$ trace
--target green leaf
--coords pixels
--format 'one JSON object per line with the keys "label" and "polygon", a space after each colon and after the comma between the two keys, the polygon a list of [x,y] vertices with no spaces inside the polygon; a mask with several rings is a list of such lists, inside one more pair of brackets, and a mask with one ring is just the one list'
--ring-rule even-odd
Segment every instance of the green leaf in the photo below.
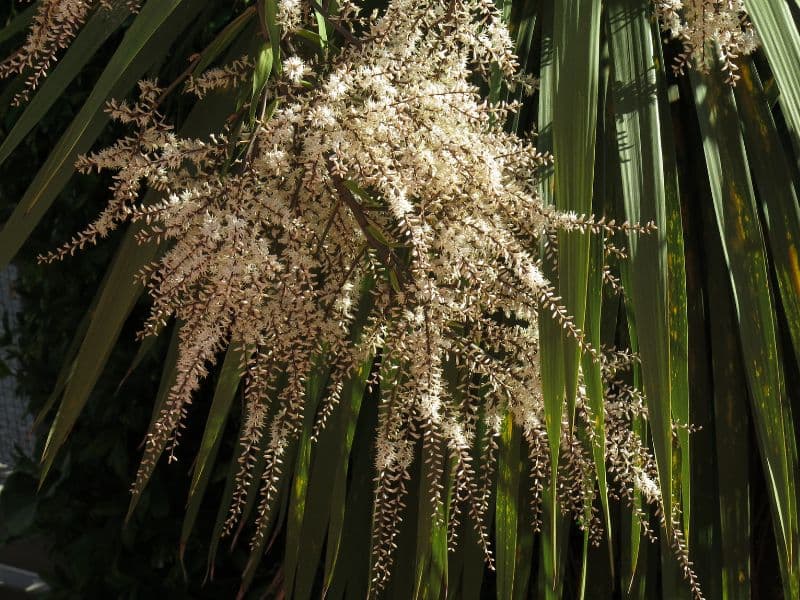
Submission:
{"label": "green leaf", "polygon": [[618,142],[619,162],[626,219],[631,222],[655,222],[659,230],[648,236],[629,235],[627,242],[629,257],[626,291],[632,300],[642,361],[641,366],[649,419],[667,522],[672,514],[672,424],[671,415],[672,393],[670,354],[670,326],[668,308],[668,271],[667,236],[669,231],[659,108],[656,96],[656,68],[649,16],[650,4],[649,0],[611,0],[609,4],[609,37],[614,76],[612,87]]}
{"label": "green leaf", "polygon": [[[207,565],[207,573],[213,575],[216,556],[230,510],[237,476],[241,467],[239,459],[244,451],[242,440],[242,432],[247,420],[247,415],[243,404],[241,424],[223,495],[221,499],[210,542]],[[246,492],[245,505],[239,518],[239,526],[232,536],[230,547],[232,552],[238,541],[239,537],[248,521],[258,499],[266,464],[265,452],[269,443],[270,435],[263,435],[257,450],[257,460],[251,471],[251,482]],[[256,557],[262,554],[267,539],[272,533],[276,523],[280,520],[279,515],[284,514],[286,501],[288,497],[287,486],[279,486],[278,495],[271,504],[264,535],[258,545],[251,548],[251,555],[247,565],[258,563]],[[285,377],[280,376],[267,402],[268,409],[265,421],[270,422],[275,416],[278,410],[278,404],[275,400],[278,391],[286,384]],[[287,463],[292,461],[296,445],[290,444],[285,455]],[[253,573],[253,567],[249,567],[250,577]]]}
{"label": "green leaf", "polygon": [[[641,546],[642,536],[642,526],[640,520],[639,513],[644,510],[641,491],[634,490],[632,505],[629,510],[623,510],[621,517],[622,533],[621,537],[624,542],[620,544],[621,560],[621,574],[623,588],[629,597],[636,596],[637,583],[644,590],[644,582],[641,574],[645,569],[643,562],[646,558],[645,547]],[[635,315],[630,306],[629,298],[625,302],[628,339],[631,352],[638,353],[638,339]],[[640,439],[647,440],[647,426],[642,416],[635,416],[632,423],[632,433]],[[635,363],[631,370],[630,383],[637,389],[641,389],[641,365]],[[627,285],[628,269],[622,269],[623,282]],[[643,590],[639,597],[643,597]]]}
{"label": "green leaf", "polygon": [[[536,533],[532,527],[529,516],[529,511],[525,510],[530,504],[532,498],[529,484],[525,481],[520,487],[520,493],[518,499],[518,505],[522,511],[523,517],[518,519],[517,543],[514,592],[513,600],[525,600],[531,597],[531,574],[533,570],[534,562],[533,558]],[[523,456],[521,473],[525,474],[529,473],[530,465],[530,460]]]}
{"label": "green leaf", "polygon": [[578,600],[584,600],[586,592],[588,567],[589,543],[589,533],[587,529],[583,534],[583,539],[581,557],[581,561],[579,585]]}
{"label": "green leaf", "polygon": [[314,417],[325,390],[330,372],[326,366],[324,357],[320,357],[315,367],[309,375],[306,386],[305,421],[300,437],[290,495],[291,499],[286,527],[286,548],[283,564],[286,580],[285,587],[288,598],[293,596],[296,569],[304,540],[301,536],[303,523],[306,512],[307,493],[309,484]]}
{"label": "green leaf", "polygon": [[773,263],[776,272],[781,301],[796,356],[800,357],[800,210],[797,191],[789,161],[782,147],[780,137],[759,77],[751,60],[741,61],[740,79],[734,91],[740,117],[750,166],[752,171],[765,226]]}
{"label": "green leaf", "polygon": [[[448,598],[462,600],[480,600],[485,572],[485,554],[474,525],[469,519],[462,519],[459,535],[459,551],[455,554],[462,559],[457,567],[451,570],[452,574]],[[471,450],[471,458],[476,464],[491,451],[488,429],[489,425],[485,407],[480,406],[477,420],[475,441]],[[496,503],[496,486],[490,486],[489,507]],[[490,531],[494,522],[495,511],[488,511],[486,526]]]}
{"label": "green leaf", "polygon": [[[327,522],[329,505],[324,502],[321,506],[318,501],[325,498],[324,492],[334,483],[328,478],[337,471],[334,465],[322,472],[311,470],[312,436],[318,407],[326,391],[331,368],[326,364],[329,358],[324,354],[318,357],[316,366],[308,377],[306,389],[306,410],[303,430],[300,437],[291,495],[291,500],[286,530],[286,551],[284,559],[284,568],[287,596],[293,597],[296,569],[301,556],[308,558],[319,555],[322,543],[322,536]],[[360,305],[350,328],[350,339],[354,342],[358,340],[368,320],[373,304],[371,293],[373,283],[370,278],[362,282]],[[369,359],[346,385],[356,387],[344,390],[349,396],[362,394],[371,363]],[[303,572],[304,579],[298,582],[310,592],[313,581],[314,569],[305,564]],[[316,512],[306,511],[306,503],[315,500],[313,507]],[[328,448],[333,456],[339,455],[335,445]],[[318,476],[312,489],[310,483],[311,474]],[[344,448],[345,459],[349,457],[349,448]],[[333,439],[333,444],[341,443],[342,439]],[[316,455],[318,461],[325,460]],[[310,496],[311,491],[317,496]]]}
{"label": "green leaf", "polygon": [[256,12],[254,7],[249,7],[229,23],[200,54],[198,61],[193,71],[193,75],[197,76],[204,72],[240,35],[251,20],[255,16]]}
{"label": "green leaf", "polygon": [[[708,265],[707,297],[709,317],[711,364],[713,375],[713,395],[714,461],[717,467],[716,494],[706,501],[718,498],[717,506],[719,518],[718,568],[721,581],[722,597],[734,600],[748,600],[751,596],[750,564],[751,558],[750,477],[746,466],[754,449],[751,445],[747,386],[737,332],[737,319],[727,267],[718,233],[712,229],[714,235],[705,235],[705,260]],[[716,225],[713,209],[706,209],[705,223],[714,229]]]}
{"label": "green leaf", "polygon": [[211,475],[234,398],[242,376],[242,363],[246,358],[244,350],[229,345],[222,365],[209,412],[201,444],[196,457],[187,503],[187,509],[182,528],[180,547],[180,553],[182,561],[185,546],[193,528]]}
{"label": "green leaf", "polygon": [[131,13],[125,0],[118,0],[111,10],[97,10],[80,31],[63,57],[59,60],[51,73],[46,77],[26,108],[0,146],[0,165],[6,160],[48,111],[59,99],[64,91],[106,41],[119,27]]}
{"label": "green leaf", "polygon": [[259,51],[257,56],[253,74],[250,113],[251,119],[254,118],[259,103],[259,99],[266,86],[271,73],[273,69],[273,48],[268,45],[264,45]]}
{"label": "green leaf", "polygon": [[233,401],[242,376],[242,364],[246,358],[245,353],[241,348],[231,345],[225,355],[217,384],[206,421],[206,425],[192,476],[192,482],[189,488],[189,498],[201,492],[199,487],[203,480],[207,481],[209,472],[214,463],[214,458],[217,452]]}
{"label": "green leaf", "polygon": [[448,524],[450,516],[449,510],[454,492],[455,473],[456,463],[448,456],[444,473],[443,493],[443,501],[439,506],[439,510],[434,519],[430,541],[430,556],[423,597],[428,598],[441,598],[445,593],[448,587],[449,574],[448,545]]}
{"label": "green leaf", "polygon": [[280,74],[282,69],[281,60],[281,49],[280,45],[281,37],[281,31],[277,19],[277,0],[258,0],[260,4],[259,7],[262,22],[267,31],[269,38],[269,43],[271,44],[276,73]]}
{"label": "green leaf", "polygon": [[670,384],[671,410],[673,421],[683,426],[677,432],[677,448],[673,443],[673,460],[678,468],[673,474],[673,481],[679,482],[679,489],[672,489],[681,502],[683,528],[687,545],[691,547],[691,524],[692,488],[690,434],[687,426],[690,422],[689,341],[687,274],[677,158],[666,79],[665,64],[658,25],[652,22],[651,33],[656,51],[656,93],[658,100],[660,116],[660,137],[664,170],[666,229],[668,314],[669,328]]}
{"label": "green leaf", "polygon": [[[536,50],[533,43],[538,15],[539,5],[538,0],[523,0],[519,2],[512,2],[512,8],[509,26],[511,32],[515,39],[515,46],[520,65],[519,73],[528,73]],[[525,111],[524,107],[512,117],[510,127],[513,132],[520,133],[521,120]],[[520,88],[514,96],[516,101],[522,102],[524,98],[523,90]]]}
{"label": "green leaf", "polygon": [[[564,396],[563,390],[564,372],[564,356],[561,351],[562,331],[547,310],[541,310],[539,316],[540,359],[546,430],[548,435],[553,476],[545,494],[552,494],[556,488],[554,484],[560,452],[559,444]],[[543,3],[541,14],[542,29],[539,106],[538,111],[539,131],[538,148],[542,151],[552,151],[552,133],[557,75],[553,34],[553,2],[549,0]],[[556,565],[558,553],[557,537],[550,535],[548,545],[542,535],[541,554],[549,553],[547,558],[539,558],[546,575],[554,576],[556,571],[545,572],[548,565]],[[543,173],[541,190],[542,202],[553,204],[555,180],[552,174]],[[552,532],[556,530],[557,509],[542,513]],[[557,274],[551,270],[546,273],[557,283]],[[551,507],[555,505],[554,499],[545,497],[544,505],[548,499]]]}
{"label": "green leaf", "polygon": [[[404,509],[397,517],[398,530],[394,542],[395,548],[391,575],[382,592],[375,592],[371,580],[366,598],[385,598],[385,600],[419,600],[424,590],[416,587],[418,570],[427,571],[431,538],[430,525],[423,532],[425,538],[421,540],[419,527],[425,520],[425,515],[421,513],[429,495],[429,489],[423,478],[423,460],[419,460],[420,456],[424,457],[426,451],[418,442],[415,449],[415,458],[409,470],[409,477],[404,486],[408,492],[408,500]],[[422,553],[417,552],[422,549]]]}
{"label": "green leaf", "polygon": [[[558,157],[554,169],[555,204],[558,209],[588,215],[592,209],[599,81],[600,23],[601,3],[589,0],[556,0],[554,6],[553,42],[555,66],[554,77],[555,83],[552,120],[552,136],[553,154]],[[585,323],[590,240],[588,235],[577,232],[559,232],[559,292],[577,328],[583,331]],[[565,375],[564,382],[569,422],[572,423],[580,360],[580,350],[574,340],[567,340],[563,346]],[[557,438],[550,443],[559,443]]]}
{"label": "green leaf", "polygon": [[[365,362],[345,385],[341,393],[340,406],[332,416],[315,447],[307,494],[307,509],[304,516],[301,538],[304,547],[298,558],[295,597],[299,600],[310,598],[324,539],[327,532],[326,572],[332,573],[336,561],[341,540],[345,506],[345,494],[350,457],[355,431],[355,427],[364,394],[365,386],[372,364],[371,360]],[[325,582],[325,588],[331,583]]]}
{"label": "green leaf", "polygon": [[217,552],[222,536],[235,489],[236,478],[241,466],[238,459],[243,449],[241,441],[246,423],[246,414],[244,404],[242,410],[241,422],[233,455],[230,461],[225,486],[220,501],[219,506],[212,531],[207,560],[206,580],[213,579]]}
{"label": "green leaf", "polygon": [[717,221],[733,289],[746,375],[751,396],[751,407],[761,459],[767,480],[784,590],[787,598],[800,596],[800,570],[798,566],[797,487],[796,481],[797,461],[791,430],[791,415],[778,351],[774,303],[771,295],[763,237],[758,218],[749,168],[732,91],[714,76],[702,76],[692,71],[691,80],[703,138],[703,145]]}
{"label": "green leaf", "polygon": [[[567,555],[566,548],[570,527],[569,518],[561,514],[557,506],[553,504],[554,493],[546,489],[543,498],[543,508],[544,514],[556,514],[555,520],[544,519],[540,536],[539,570],[537,581],[536,597],[540,600],[561,600],[564,586],[564,573]],[[555,554],[548,550],[556,548]]]}
{"label": "green leaf", "polygon": [[323,14],[315,9],[314,13],[317,26],[318,36],[321,42],[321,47],[326,46],[329,40],[329,35],[327,19],[331,11],[331,7],[334,7],[338,4],[334,1],[329,3],[328,14]]}
{"label": "green leaf", "polygon": [[747,5],[747,9],[757,30],[764,51],[768,59],[770,67],[778,84],[780,92],[778,100],[789,130],[796,160],[800,161],[800,68],[800,35],[786,0],[751,0]]}
{"label": "green leaf", "polygon": [[521,457],[521,432],[519,427],[514,425],[510,412],[503,420],[499,442],[497,472],[497,491],[495,508],[496,558],[497,580],[497,600],[514,598],[516,557],[517,553],[518,509],[519,490],[522,462]]}
{"label": "green leaf", "polygon": [[324,49],[327,43],[318,33],[313,32],[306,29],[300,28],[291,33],[310,42],[315,47],[320,49]]}
{"label": "green leaf", "polygon": [[[440,447],[437,454],[436,449],[427,447],[424,439],[418,467],[421,472],[418,482],[411,481],[412,487],[416,482],[417,503],[418,507],[416,518],[410,525],[415,526],[415,551],[411,556],[411,561],[414,565],[412,581],[413,585],[413,600],[428,598],[440,598],[440,588],[446,587],[447,573],[447,511],[451,486],[444,480],[436,482],[435,475],[439,471],[449,480],[453,465],[451,460],[442,453],[444,448],[440,441],[433,440],[434,444],[439,443]],[[444,492],[438,503],[434,503],[431,494],[431,488],[434,483],[442,484]],[[398,555],[398,564],[402,566],[402,558]]]}
{"label": "green leaf", "polygon": [[[590,356],[584,356],[582,366],[588,402],[592,412],[594,437],[591,444],[598,490],[606,529],[609,558],[613,574],[613,548],[611,530],[612,525],[608,491],[608,480],[605,463],[605,391],[601,368]],[[602,278],[603,274],[604,252],[602,237],[598,236],[591,240],[591,263],[588,283],[589,299],[587,306],[586,332],[588,341],[595,347],[601,347],[601,317],[603,294]]]}
{"label": "green leaf", "polygon": [[334,521],[338,522],[337,512],[333,513],[329,529],[338,543],[328,546],[323,582],[326,598],[366,598],[370,569],[370,549],[373,494],[373,482],[375,471],[373,463],[375,435],[378,419],[379,394],[377,387],[365,394],[357,420],[351,454],[353,458],[345,502],[341,504],[344,515],[343,524],[340,529],[334,531]]}
{"label": "green leaf", "polygon": [[[605,426],[605,399],[606,393],[601,366],[589,355],[584,355],[581,365],[588,403],[592,417],[593,440],[583,440],[591,445],[595,473],[605,527],[610,571],[613,578],[614,566],[614,553],[605,452],[606,445]],[[614,148],[610,141],[615,133],[609,93],[611,79],[608,56],[608,44],[605,40],[601,49],[601,79],[599,101],[598,141],[595,160],[597,177],[595,177],[593,206],[595,214],[606,214],[614,208],[610,200],[614,197],[616,179],[607,172],[617,163],[606,159]],[[601,348],[603,344],[602,335],[604,292],[603,278],[606,265],[604,234],[592,236],[590,244],[590,259],[587,286],[587,299],[585,333],[587,341],[595,348]]]}

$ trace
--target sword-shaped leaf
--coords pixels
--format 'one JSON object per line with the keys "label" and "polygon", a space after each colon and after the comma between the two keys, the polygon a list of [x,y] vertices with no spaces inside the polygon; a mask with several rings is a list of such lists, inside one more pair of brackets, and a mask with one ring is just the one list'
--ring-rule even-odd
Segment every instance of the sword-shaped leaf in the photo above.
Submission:
{"label": "sword-shaped leaf", "polygon": [[242,376],[242,364],[246,356],[241,349],[231,346],[226,353],[219,375],[200,446],[196,458],[187,503],[187,507],[182,529],[180,545],[180,554],[182,559],[186,543],[193,529],[216,459],[234,398]]}
{"label": "sword-shaped leaf", "polygon": [[800,356],[800,209],[797,191],[789,161],[782,147],[777,128],[752,59],[741,63],[740,79],[734,91],[748,155],[749,164],[752,170],[759,203],[764,217],[766,233],[778,281],[780,297],[796,356]]}
{"label": "sword-shaped leaf", "polygon": [[778,102],[786,120],[795,153],[795,158],[800,165],[800,67],[800,33],[789,6],[786,0],[751,0],[747,5],[747,9],[754,23],[780,92]]}
{"label": "sword-shaped leaf", "polygon": [[522,440],[520,428],[514,424],[510,414],[504,418],[499,443],[497,472],[497,493],[495,507],[495,516],[497,579],[496,587],[498,600],[514,598],[518,523],[520,508],[518,502],[522,462],[521,455]]}
{"label": "sword-shaped leaf", "polygon": [[791,415],[778,348],[774,302],[771,295],[763,237],[758,217],[748,162],[738,124],[739,119],[733,99],[733,92],[714,76],[703,76],[693,71],[690,75],[703,138],[703,143],[717,222],[731,279],[747,380],[751,396],[751,407],[761,459],[767,480],[784,590],[787,597],[797,597],[800,593],[800,570],[798,562],[797,486],[796,482],[797,464],[794,439],[790,439]]}
{"label": "sword-shaped leaf", "polygon": [[[737,337],[737,320],[730,283],[719,237],[715,231],[715,235],[705,235],[706,258],[708,278],[707,285],[709,321],[713,376],[713,406],[715,442],[715,462],[717,466],[717,485],[719,524],[719,572],[711,576],[720,577],[723,597],[733,600],[748,600],[751,596],[750,562],[751,534],[750,497],[749,456],[754,449],[750,442],[750,420],[747,406],[748,394],[739,341]],[[713,211],[707,210],[710,214],[705,221],[710,227],[716,227]]]}
{"label": "sword-shaped leaf", "polygon": [[310,598],[313,584],[319,565],[323,542],[327,533],[327,550],[325,562],[335,563],[341,539],[345,505],[344,499],[355,427],[364,394],[366,381],[372,364],[370,360],[363,364],[343,388],[339,406],[322,433],[314,451],[307,493],[307,506],[303,520],[301,536],[302,550],[298,559],[295,589],[295,597],[299,600]]}
{"label": "sword-shaped leaf", "polygon": [[665,514],[672,515],[672,429],[671,410],[672,390],[670,358],[670,324],[668,308],[668,223],[664,165],[661,136],[661,119],[658,106],[655,56],[648,14],[650,3],[645,0],[612,0],[609,4],[609,36],[614,74],[613,91],[623,198],[626,219],[632,222],[655,222],[659,230],[648,236],[628,235],[627,245],[630,258],[626,267],[629,271],[626,287],[636,319],[644,391],[647,397],[648,414],[657,464]]}

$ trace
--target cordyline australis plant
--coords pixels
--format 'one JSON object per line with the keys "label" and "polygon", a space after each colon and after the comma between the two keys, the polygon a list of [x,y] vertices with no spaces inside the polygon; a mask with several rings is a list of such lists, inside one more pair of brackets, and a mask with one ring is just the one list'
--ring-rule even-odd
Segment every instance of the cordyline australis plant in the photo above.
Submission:
{"label": "cordyline australis plant", "polygon": [[[363,363],[374,363],[367,383],[380,389],[372,543],[372,593],[379,593],[389,578],[413,462],[421,447],[428,470],[428,485],[436,520],[447,502],[451,548],[459,520],[468,513],[490,566],[493,561],[487,520],[498,436],[506,414],[520,427],[530,455],[533,529],[539,530],[543,490],[555,479],[560,507],[598,542],[604,528],[597,509],[593,446],[600,443],[614,483],[614,497],[630,501],[639,493],[656,510],[696,597],[702,596],[682,538],[678,514],[664,515],[655,462],[644,441],[632,431],[631,421],[647,414],[641,393],[622,382],[621,374],[635,358],[625,353],[590,346],[545,275],[545,263],[557,258],[556,231],[575,231],[604,238],[607,254],[622,254],[607,239],[617,232],[648,233],[652,227],[562,213],[543,203],[537,192],[539,170],[552,159],[503,127],[517,103],[487,103],[479,86],[493,74],[503,75],[509,87],[532,85],[520,75],[509,34],[492,2],[485,0],[432,1],[392,0],[384,11],[362,18],[356,5],[344,2],[329,20],[343,46],[316,59],[292,52],[291,37],[323,7],[287,0],[258,10],[267,44],[255,62],[247,56],[188,80],[184,90],[201,96],[213,90],[262,84],[231,122],[240,124],[206,139],[180,138],[158,108],[169,91],[142,80],[137,103],[111,102],[111,116],[136,132],[79,161],[81,171],[113,171],[112,200],[93,224],[45,260],[56,260],[96,241],[129,220],[140,224],[139,242],[167,248],[141,275],[154,302],[142,335],[156,335],[172,317],[181,321],[176,380],[150,432],[132,493],[138,497],[163,453],[173,460],[193,395],[222,350],[232,346],[243,355],[245,413],[237,478],[224,530],[233,533],[243,513],[257,460],[266,460],[253,544],[262,544],[283,473],[285,452],[302,429],[310,395],[310,378],[324,368],[327,383],[313,423],[316,437],[336,409],[343,387]],[[540,381],[538,319],[554,318],[581,352],[599,366],[604,377],[602,443],[585,385],[578,385],[574,418],[563,410],[559,464],[552,464]],[[27,89],[32,89],[95,3],[43,1],[26,46],[2,65],[2,75],[33,70]],[[698,22],[698,7],[659,2],[664,24],[692,50],[710,35],[708,21]],[[745,24],[741,36],[713,37],[731,58],[753,34]],[[477,442],[489,449],[487,458],[476,468],[470,452]],[[449,495],[440,482],[452,464],[455,491]],[[162,194],[156,203],[142,201],[143,186]],[[718,11],[725,27],[738,6]],[[638,511],[643,528],[652,537],[647,513]],[[607,269],[606,282],[618,286]]]}

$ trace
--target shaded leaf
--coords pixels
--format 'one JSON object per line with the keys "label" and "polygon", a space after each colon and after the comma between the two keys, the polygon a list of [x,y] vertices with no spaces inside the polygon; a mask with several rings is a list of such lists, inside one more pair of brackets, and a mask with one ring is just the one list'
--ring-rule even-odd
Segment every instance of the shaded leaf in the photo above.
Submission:
{"label": "shaded leaf", "polygon": [[756,210],[755,199],[732,93],[718,78],[691,72],[691,81],[703,138],[703,143],[717,222],[733,289],[746,375],[751,395],[751,407],[761,459],[767,479],[784,588],[787,597],[800,596],[800,575],[798,566],[797,491],[796,481],[797,463],[793,439],[787,439],[791,425],[791,416],[777,344],[774,303],[770,291],[763,237]]}

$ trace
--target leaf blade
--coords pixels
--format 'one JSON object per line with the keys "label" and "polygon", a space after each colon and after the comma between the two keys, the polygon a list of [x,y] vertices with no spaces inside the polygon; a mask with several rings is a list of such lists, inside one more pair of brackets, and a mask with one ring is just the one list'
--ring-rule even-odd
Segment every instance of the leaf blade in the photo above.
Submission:
{"label": "leaf blade", "polygon": [[747,4],[748,11],[755,25],[765,53],[778,84],[780,92],[778,100],[789,129],[796,160],[800,162],[800,68],[800,35],[787,2],[783,0],[752,0]]}
{"label": "leaf blade", "polygon": [[771,508],[778,541],[778,552],[785,592],[789,598],[800,594],[800,578],[797,562],[798,550],[796,479],[797,463],[793,439],[786,438],[791,421],[783,373],[778,354],[774,305],[770,292],[763,238],[755,207],[755,199],[743,142],[738,126],[739,121],[731,90],[726,88],[716,78],[691,72],[691,81],[701,128],[717,223],[723,243],[724,254],[730,273],[748,384],[751,394],[751,405],[761,458],[768,484]]}
{"label": "leaf blade", "polygon": [[626,280],[626,289],[632,301],[642,362],[641,368],[644,390],[647,397],[648,416],[658,470],[663,506],[669,532],[672,510],[673,469],[672,462],[672,392],[668,298],[669,281],[667,197],[661,135],[661,120],[656,92],[657,88],[655,54],[648,15],[649,3],[642,0],[612,0],[609,4],[609,34],[614,73],[613,93],[623,200],[626,220],[633,222],[655,222],[658,231],[648,236],[629,235],[627,241],[629,257],[625,267],[629,274]]}

